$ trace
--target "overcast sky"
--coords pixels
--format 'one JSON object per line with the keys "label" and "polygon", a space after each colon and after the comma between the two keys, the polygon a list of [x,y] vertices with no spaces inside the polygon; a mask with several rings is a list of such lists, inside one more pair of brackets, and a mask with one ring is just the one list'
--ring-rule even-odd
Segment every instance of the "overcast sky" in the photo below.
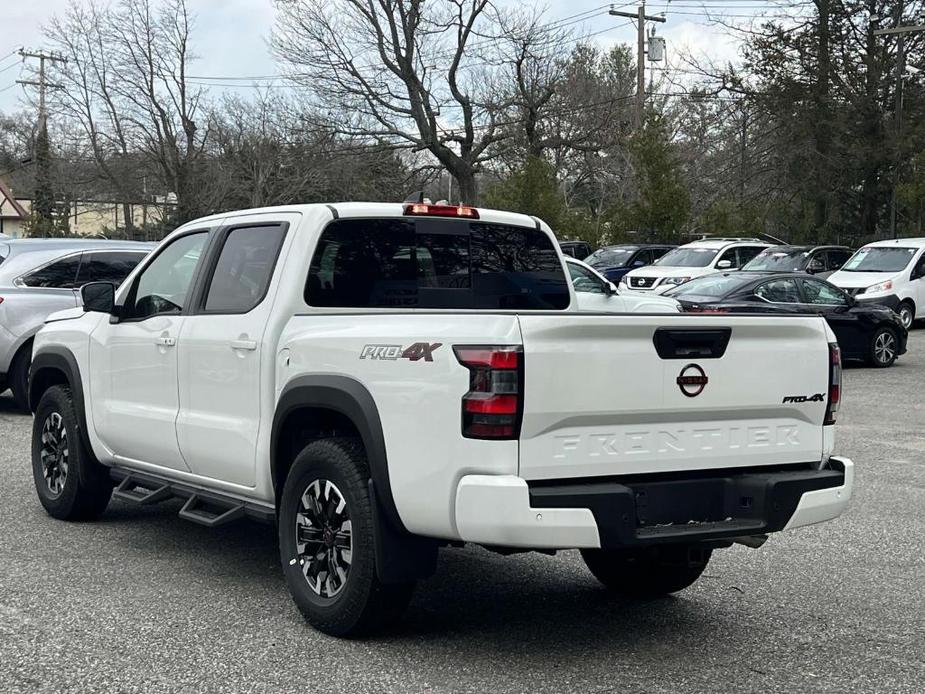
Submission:
{"label": "overcast sky", "polygon": [[[267,43],[273,21],[272,0],[188,0],[196,19],[193,35],[194,52],[199,56],[189,71],[193,76],[248,76],[274,74],[279,71],[269,53]],[[42,28],[54,14],[63,12],[69,0],[4,0],[0,25],[0,110],[7,113],[28,107],[23,86],[14,84],[23,66],[19,57],[8,55],[22,46],[34,49],[44,46]],[[658,25],[658,33],[666,38],[670,64],[676,65],[679,52],[692,50],[721,61],[736,58],[736,44],[704,17],[703,11],[689,0],[676,0],[673,4],[650,2],[646,11],[652,15],[668,9],[668,22]],[[628,20],[594,14],[587,21],[571,27],[592,34],[614,26],[609,30],[592,38],[606,47],[618,42],[635,43],[635,32]],[[550,21],[605,7],[601,0],[554,0],[542,4]],[[717,7],[719,2],[735,2],[737,8],[761,5],[757,0],[710,0],[708,7]],[[751,14],[751,9],[733,9],[729,11]],[[238,91],[245,93],[253,90],[242,86]],[[634,3],[618,2],[627,9]],[[511,4],[516,0],[499,0]]]}

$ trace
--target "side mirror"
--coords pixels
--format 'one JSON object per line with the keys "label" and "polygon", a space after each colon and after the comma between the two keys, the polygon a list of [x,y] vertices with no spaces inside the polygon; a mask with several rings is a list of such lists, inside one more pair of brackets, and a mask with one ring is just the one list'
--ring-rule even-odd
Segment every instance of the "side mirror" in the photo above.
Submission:
{"label": "side mirror", "polygon": [[617,287],[613,282],[607,282],[605,286],[606,286],[606,293],[611,296],[619,294]]}
{"label": "side mirror", "polygon": [[811,262],[807,268],[807,272],[810,274],[816,274],[824,271],[824,267],[822,263],[818,261]]}
{"label": "side mirror", "polygon": [[636,268],[645,266],[646,263],[644,261],[640,259],[636,259],[633,263],[633,267]]}
{"label": "side mirror", "polygon": [[80,290],[83,306],[85,312],[91,311],[112,314],[114,310],[115,300],[115,285],[109,282],[93,282],[82,286]]}
{"label": "side mirror", "polygon": [[717,269],[729,269],[733,267],[733,264],[731,260],[721,260],[716,264]]}

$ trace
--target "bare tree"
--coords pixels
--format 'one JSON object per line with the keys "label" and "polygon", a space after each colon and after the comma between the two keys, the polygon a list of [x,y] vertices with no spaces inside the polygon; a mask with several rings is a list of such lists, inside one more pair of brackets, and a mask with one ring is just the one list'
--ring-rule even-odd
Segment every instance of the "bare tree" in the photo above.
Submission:
{"label": "bare tree", "polygon": [[503,92],[496,85],[504,68],[496,50],[498,24],[490,0],[338,0],[323,3],[312,0],[277,3],[278,16],[272,44],[279,59],[289,66],[293,78],[312,90],[340,134],[390,140],[400,146],[431,153],[457,180],[461,199],[472,204],[478,201],[477,175],[494,153],[492,146],[505,136],[498,126],[506,108],[495,96]]}

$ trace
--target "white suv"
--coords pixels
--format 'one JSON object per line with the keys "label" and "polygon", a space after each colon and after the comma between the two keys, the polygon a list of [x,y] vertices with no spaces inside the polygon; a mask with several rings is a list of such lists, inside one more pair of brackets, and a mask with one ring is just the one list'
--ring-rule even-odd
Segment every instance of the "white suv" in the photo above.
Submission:
{"label": "white suv", "polygon": [[621,283],[634,290],[662,293],[693,278],[728,270],[738,269],[758,255],[763,250],[773,245],[754,238],[708,238],[681,246],[665,254],[652,265],[636,269],[628,273],[621,279]]}
{"label": "white suv", "polygon": [[844,265],[840,270],[829,277],[828,281],[843,289],[860,302],[886,305],[898,313],[907,330],[916,319],[925,318],[925,238],[909,238],[874,242],[859,249]]}

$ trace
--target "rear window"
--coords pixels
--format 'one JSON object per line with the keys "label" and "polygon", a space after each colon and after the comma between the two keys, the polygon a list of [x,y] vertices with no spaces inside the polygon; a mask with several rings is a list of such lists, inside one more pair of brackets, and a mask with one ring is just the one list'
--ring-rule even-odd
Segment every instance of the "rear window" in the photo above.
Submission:
{"label": "rear window", "polygon": [[443,219],[351,219],[332,222],[322,233],[310,269],[305,291],[305,302],[315,307],[475,309],[496,310],[557,310],[567,308],[570,301],[567,281],[552,240],[540,230],[522,227]]}

